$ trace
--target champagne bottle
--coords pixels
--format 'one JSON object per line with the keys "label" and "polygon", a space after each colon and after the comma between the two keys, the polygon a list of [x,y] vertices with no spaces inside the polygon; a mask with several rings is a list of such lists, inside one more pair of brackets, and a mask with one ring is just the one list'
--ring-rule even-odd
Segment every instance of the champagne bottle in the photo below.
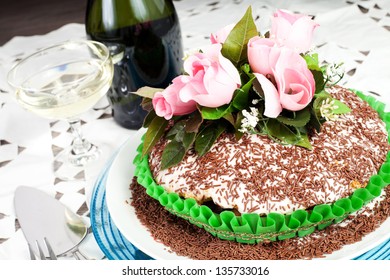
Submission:
{"label": "champagne bottle", "polygon": [[131,129],[139,129],[142,125],[146,113],[140,105],[142,100],[139,96],[131,93],[142,87],[147,86],[162,88],[167,87],[174,77],[181,73],[183,52],[181,35],[179,22],[175,8],[171,0],[88,0],[85,22],[87,38],[107,44],[115,62],[113,83],[107,95],[109,99],[115,121],[124,127]]}

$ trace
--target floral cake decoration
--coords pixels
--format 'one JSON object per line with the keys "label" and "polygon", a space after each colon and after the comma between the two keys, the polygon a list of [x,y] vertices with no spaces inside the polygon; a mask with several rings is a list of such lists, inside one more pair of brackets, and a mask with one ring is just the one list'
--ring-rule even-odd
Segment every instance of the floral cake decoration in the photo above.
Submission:
{"label": "floral cake decoration", "polygon": [[318,55],[310,49],[314,31],[318,25],[308,16],[279,10],[274,13],[270,30],[264,34],[258,31],[249,6],[245,14],[237,24],[228,25],[216,33],[210,35],[211,46],[190,54],[183,61],[184,74],[176,77],[166,89],[143,87],[136,93],[144,97],[143,106],[149,112],[143,125],[147,128],[144,140],[142,155],[147,155],[164,134],[169,141],[163,150],[161,168],[166,169],[179,163],[191,147],[200,157],[208,152],[216,140],[223,132],[234,133],[237,140],[245,133],[264,134],[283,145],[296,145],[308,149],[312,149],[309,139],[312,132],[319,132],[324,121],[337,119],[338,115],[350,112],[349,107],[329,94],[326,89],[342,79],[341,64],[320,65]]}

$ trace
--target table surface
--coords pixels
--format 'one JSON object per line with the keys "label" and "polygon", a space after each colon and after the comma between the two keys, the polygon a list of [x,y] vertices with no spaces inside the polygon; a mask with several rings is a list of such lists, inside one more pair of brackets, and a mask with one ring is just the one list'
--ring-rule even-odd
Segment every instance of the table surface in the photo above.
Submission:
{"label": "table surface", "polygon": [[22,36],[41,35],[61,27],[62,26],[69,23],[84,23],[85,13],[85,9],[87,4],[87,0],[68,0],[64,1],[54,0],[17,0],[15,1],[4,1],[6,4],[2,6],[0,13],[0,46],[4,44],[14,36]]}
{"label": "table surface", "polygon": [[[278,7],[314,16],[320,26],[316,31],[314,42],[321,61],[334,62],[343,62],[346,74],[341,82],[342,86],[358,89],[373,96],[390,105],[390,70],[390,1],[385,0],[367,1],[350,0],[344,1],[312,0],[284,1],[229,0],[224,1],[212,0],[184,0],[174,2],[179,16],[185,51],[201,48],[209,43],[209,34],[224,26],[239,20],[248,6],[252,5],[254,17],[259,28],[264,34],[269,28],[271,15]],[[83,23],[71,23],[43,35],[22,37],[18,36],[14,37],[0,48],[0,259],[29,259],[27,245],[15,215],[13,199],[15,189],[22,185],[39,188],[52,195],[84,218],[88,223],[90,197],[100,169],[88,169],[77,177],[82,180],[75,182],[66,182],[56,178],[52,171],[51,165],[54,155],[70,144],[71,136],[67,123],[62,121],[52,121],[44,119],[22,109],[13,98],[13,92],[6,81],[6,74],[15,62],[38,48],[69,39],[86,37]],[[106,99],[102,99],[97,105],[83,116],[83,131],[86,137],[98,145],[106,148],[106,157],[101,158],[100,163],[102,168],[108,159],[135,131],[122,128],[116,124],[111,116],[111,110]],[[102,257],[101,253],[91,236],[86,243],[86,248],[93,256]]]}

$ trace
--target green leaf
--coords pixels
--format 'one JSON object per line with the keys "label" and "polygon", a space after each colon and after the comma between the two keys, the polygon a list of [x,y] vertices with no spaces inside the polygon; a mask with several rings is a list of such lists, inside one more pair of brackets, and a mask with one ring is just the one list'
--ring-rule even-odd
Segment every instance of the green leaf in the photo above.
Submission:
{"label": "green leaf", "polygon": [[250,76],[254,76],[255,75],[251,73],[251,69],[249,64],[247,63],[243,64],[241,67],[242,71],[250,77]]}
{"label": "green leaf", "polygon": [[154,146],[164,133],[166,128],[168,124],[168,121],[164,118],[156,116],[151,122],[145,134],[144,145],[143,144],[142,156],[143,156],[149,153],[152,147]]}
{"label": "green leaf", "polygon": [[337,99],[333,98],[330,94],[325,91],[321,91],[320,93],[316,94],[315,95],[313,105],[313,109],[316,114],[318,118],[321,118],[320,108],[325,100],[329,99],[334,102],[334,103],[338,108],[332,111],[333,114],[345,114],[351,112],[351,109],[344,103]]}
{"label": "green leaf", "polygon": [[333,114],[344,114],[352,112],[350,111],[352,110],[348,107],[349,106],[339,100],[335,99],[333,99],[334,103],[338,108],[334,110],[333,109]]}
{"label": "green leaf", "polygon": [[238,112],[237,115],[236,120],[234,125],[235,131],[235,136],[236,140],[242,139],[241,138],[243,135],[243,133],[238,130],[241,128],[241,125],[243,117],[242,111]]}
{"label": "green leaf", "polygon": [[229,122],[231,125],[232,123],[233,128],[235,125],[235,119],[233,115],[234,114],[228,113],[230,114],[226,114],[222,117]]}
{"label": "green leaf", "polygon": [[180,122],[176,122],[172,128],[168,131],[165,137],[166,138],[170,140],[176,139],[178,141],[182,141],[182,139],[184,135],[185,121],[178,121]]}
{"label": "green leaf", "polygon": [[310,110],[311,117],[308,125],[307,126],[311,128],[313,128],[319,133],[321,129],[322,122],[320,120],[321,115],[319,111],[319,115],[318,116],[316,112],[313,107],[311,111]]}
{"label": "green leaf", "polygon": [[153,108],[152,99],[148,98],[143,98],[141,102],[141,106],[144,110],[149,112],[153,110]]}
{"label": "green leaf", "polygon": [[194,138],[195,140],[196,133],[194,132],[186,132],[185,127],[186,124],[185,121],[180,121],[173,126],[167,134],[166,137],[167,139],[174,140],[178,142],[182,142],[183,143],[185,148],[187,149],[192,145]]}
{"label": "green leaf", "polygon": [[332,99],[332,96],[328,93],[324,91],[319,92],[321,93],[315,94],[313,103],[313,107],[312,107],[315,114],[318,120],[319,119],[322,117],[321,114],[320,109],[322,105],[323,101],[324,101],[329,98]]}
{"label": "green leaf", "polygon": [[163,151],[161,161],[161,169],[166,169],[175,165],[182,161],[185,155],[186,151],[186,150],[182,143],[175,140],[171,140],[166,146]]}
{"label": "green leaf", "polygon": [[327,98],[332,98],[332,95],[327,92],[324,90],[322,90],[322,91],[315,94],[315,98],[322,98],[322,97],[326,99]]}
{"label": "green leaf", "polygon": [[241,68],[242,72],[246,74],[250,79],[252,79],[256,78],[254,74],[251,71],[250,65],[247,63],[246,63],[242,65]]}
{"label": "green leaf", "polygon": [[221,118],[226,114],[231,112],[229,110],[231,109],[229,104],[215,108],[203,107],[201,107],[201,114],[203,118],[203,119],[210,120],[216,120]]}
{"label": "green leaf", "polygon": [[185,133],[182,140],[183,146],[185,147],[186,151],[191,147],[195,140],[197,134],[193,132],[189,133]]}
{"label": "green leaf", "polygon": [[235,137],[237,141],[241,139],[244,134],[244,133],[237,130],[235,133]]}
{"label": "green leaf", "polygon": [[305,134],[301,133],[300,136],[300,140],[294,145],[300,146],[306,148],[310,150],[312,150],[313,147],[312,146],[310,142],[307,134]]}
{"label": "green leaf", "polygon": [[[187,120],[181,120],[174,125],[168,132],[164,138],[171,140],[167,145],[163,152],[162,165],[165,167],[162,169],[168,168],[175,165],[180,162],[184,155],[192,145],[195,141],[196,133],[194,132],[186,132],[185,129]],[[170,151],[174,148],[177,148],[178,155],[176,156]],[[183,154],[182,148],[184,148],[184,154]]]}
{"label": "green leaf", "polygon": [[203,128],[198,134],[195,140],[195,151],[199,154],[197,155],[202,156],[208,152],[214,143],[221,134],[225,129],[225,128],[226,127],[219,123],[213,123]]}
{"label": "green leaf", "polygon": [[316,53],[312,54],[307,54],[302,57],[305,59],[305,60],[309,69],[323,72],[322,71],[319,65],[318,54]]}
{"label": "green leaf", "polygon": [[222,46],[222,54],[227,58],[238,68],[242,62],[246,60],[247,56],[247,44],[250,38],[257,36],[258,32],[252,15],[252,9],[250,5],[245,14],[238,23],[237,23],[229,34]]}
{"label": "green leaf", "polygon": [[252,87],[253,81],[257,78],[253,75],[248,82],[244,84],[241,88],[246,94],[249,94],[249,92]]}
{"label": "green leaf", "polygon": [[157,116],[154,110],[150,110],[152,111],[149,111],[144,120],[143,127],[147,128],[148,127],[149,127],[154,118],[157,117]]}
{"label": "green leaf", "polygon": [[307,106],[305,109],[295,112],[293,112],[293,116],[291,117],[281,116],[277,117],[277,120],[287,125],[293,126],[296,127],[302,127],[306,125],[310,120],[310,110]]}
{"label": "green leaf", "polygon": [[203,121],[203,119],[199,111],[197,110],[191,114],[188,119],[185,126],[185,131],[189,133],[192,132],[193,132],[197,133],[199,130],[199,128]]}
{"label": "green leaf", "polygon": [[269,119],[265,124],[265,132],[272,137],[279,139],[282,143],[286,144],[297,145],[310,149],[313,148],[312,147],[308,139],[306,134],[302,133],[298,130],[293,127],[284,124],[280,122],[276,119]]}
{"label": "green leaf", "polygon": [[312,73],[314,78],[316,87],[315,92],[316,93],[318,93],[324,90],[325,84],[324,77],[322,72],[317,70],[311,70]]}
{"label": "green leaf", "polygon": [[133,93],[146,98],[152,99],[154,96],[156,92],[161,92],[165,89],[160,88],[156,88],[145,86],[140,88],[135,92],[133,92]]}
{"label": "green leaf", "polygon": [[248,103],[249,96],[248,93],[249,90],[247,91],[241,88],[237,90],[236,90],[231,104],[232,104],[233,107],[239,110],[242,110],[247,107]]}

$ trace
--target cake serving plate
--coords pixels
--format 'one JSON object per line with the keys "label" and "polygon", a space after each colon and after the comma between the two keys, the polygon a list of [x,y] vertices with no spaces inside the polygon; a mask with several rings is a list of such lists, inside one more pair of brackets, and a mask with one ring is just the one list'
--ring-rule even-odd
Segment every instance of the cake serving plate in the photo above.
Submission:
{"label": "cake serving plate", "polygon": [[[136,215],[134,209],[131,205],[131,193],[129,186],[134,175],[134,166],[132,162],[136,154],[136,149],[140,143],[145,130],[141,129],[132,137],[127,140],[108,164],[96,184],[91,204],[91,220],[95,236],[101,249],[105,252],[109,251],[112,253],[119,249],[120,253],[116,256],[112,256],[111,259],[121,259],[132,258],[137,259],[134,254],[140,259],[183,260],[189,257],[178,256],[167,247],[153,238],[147,228],[141,224]],[[321,259],[375,259],[390,259],[390,218],[388,218],[378,229],[362,238],[362,240],[353,244],[346,245],[341,249],[325,256],[326,257]],[[126,256],[127,252],[131,253],[131,257]],[[109,244],[114,240],[116,244]]]}

